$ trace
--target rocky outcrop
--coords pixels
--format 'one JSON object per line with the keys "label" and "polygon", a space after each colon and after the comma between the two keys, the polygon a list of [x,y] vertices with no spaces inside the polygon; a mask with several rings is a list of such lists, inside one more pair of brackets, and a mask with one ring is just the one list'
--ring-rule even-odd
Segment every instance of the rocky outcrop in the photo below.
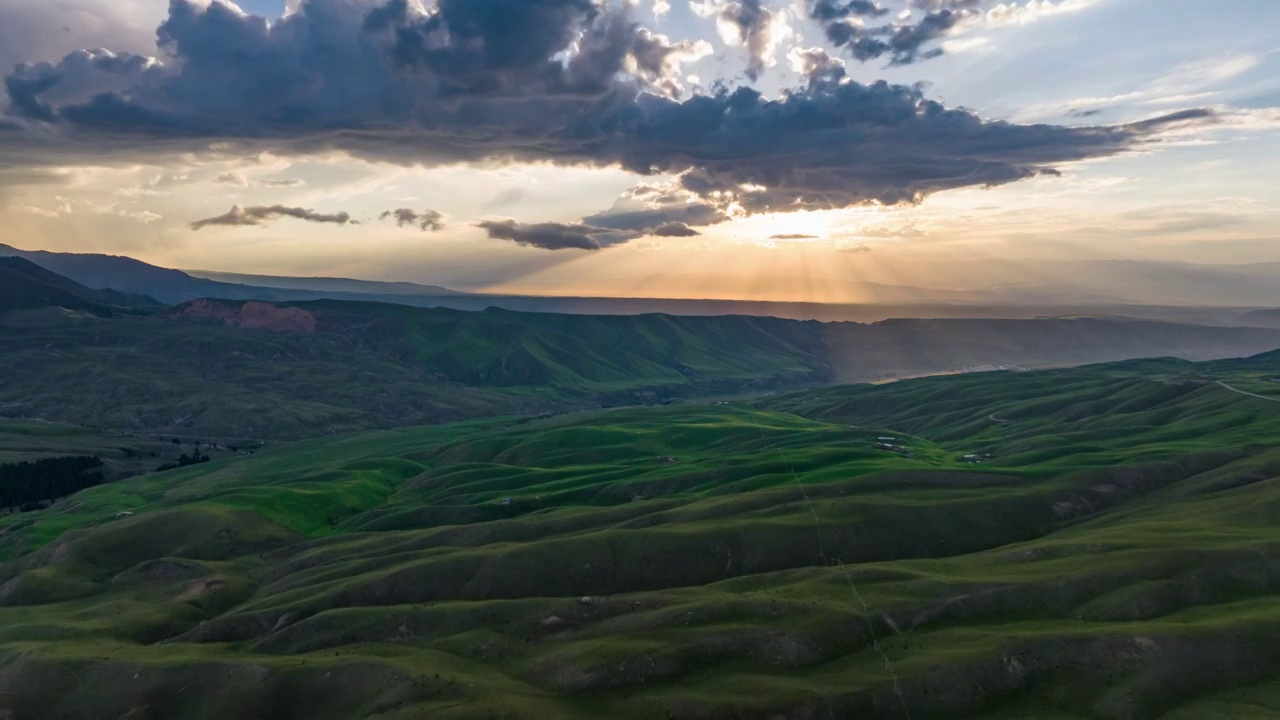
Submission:
{"label": "rocky outcrop", "polygon": [[297,307],[282,307],[269,303],[257,301],[249,301],[239,305],[207,299],[198,299],[175,308],[168,316],[173,320],[215,320],[227,326],[249,329],[262,329],[274,332],[316,332],[317,320],[313,312]]}

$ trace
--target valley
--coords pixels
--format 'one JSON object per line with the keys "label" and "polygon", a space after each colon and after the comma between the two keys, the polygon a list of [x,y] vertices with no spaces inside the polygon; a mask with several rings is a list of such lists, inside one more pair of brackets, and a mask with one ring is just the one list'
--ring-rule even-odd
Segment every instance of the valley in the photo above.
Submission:
{"label": "valley", "polygon": [[1280,432],[1280,406],[1229,391],[1210,379],[1251,387],[1280,368],[1275,354],[1238,362],[1139,361],[1066,370],[930,378],[883,385],[826,388],[750,401],[580,412],[542,419],[500,418],[302,442],[246,457],[140,477],[86,490],[46,511],[0,518],[0,615],[4,620],[0,690],[19,701],[69,709],[91,698],[115,715],[147,708],[166,717],[542,717],[806,717],[818,713],[888,717],[1017,717],[1030,707],[1062,717],[1267,716],[1279,710],[1280,618],[1276,613],[1280,457],[1268,440]]}
{"label": "valley", "polygon": [[101,479],[43,480],[56,496],[0,514],[0,709],[44,708],[54,718],[91,706],[105,716],[289,718],[536,717],[1026,717],[1266,717],[1278,713],[1280,494],[1280,354],[1277,330],[1098,318],[895,320],[865,325],[751,317],[581,316],[420,308],[392,303],[200,299],[175,306],[90,289],[18,260],[0,267],[21,281],[0,321],[0,462],[88,465]]}
{"label": "valley", "polygon": [[834,383],[867,382],[959,372],[978,367],[1028,369],[1157,356],[1202,360],[1250,355],[1280,346],[1280,330],[1096,318],[1012,320],[892,320],[874,324],[806,322],[757,317],[571,316],[488,310],[477,312],[326,300],[291,303],[199,300],[171,308],[144,311],[103,305],[22,309],[0,315],[0,360],[9,370],[0,381],[0,416],[208,439],[297,440],[321,435],[513,414],[539,414],[717,396],[783,391]]}

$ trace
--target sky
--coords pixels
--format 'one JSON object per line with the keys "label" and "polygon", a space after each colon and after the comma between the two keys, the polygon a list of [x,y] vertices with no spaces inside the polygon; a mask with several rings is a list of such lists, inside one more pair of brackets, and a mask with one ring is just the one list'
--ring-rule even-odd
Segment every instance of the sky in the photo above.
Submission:
{"label": "sky", "polygon": [[0,241],[25,249],[122,254],[169,267],[248,273],[408,280],[468,290],[541,294],[762,299],[831,302],[872,302],[876,284],[960,290],[1011,284],[1071,285],[1102,261],[1226,264],[1280,262],[1280,4],[1267,0],[294,0],[172,0],[0,0]]}

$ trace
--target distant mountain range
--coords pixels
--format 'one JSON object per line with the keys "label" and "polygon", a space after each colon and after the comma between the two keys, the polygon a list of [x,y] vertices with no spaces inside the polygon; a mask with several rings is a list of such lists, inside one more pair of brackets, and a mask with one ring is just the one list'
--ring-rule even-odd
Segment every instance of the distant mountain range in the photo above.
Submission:
{"label": "distant mountain range", "polygon": [[1242,324],[1259,327],[1280,328],[1280,309],[1260,309],[1251,311],[1242,316],[1240,320]]}
{"label": "distant mountain range", "polygon": [[[167,305],[173,305],[200,298],[281,301],[328,298],[371,299],[393,298],[404,293],[390,290],[379,293],[340,291],[335,285],[399,285],[347,280],[315,280],[316,288],[308,288],[306,280],[297,281],[301,286],[295,288],[258,286],[200,278],[178,270],[157,267],[128,257],[96,254],[57,253],[44,251],[27,251],[0,244],[0,256],[19,257],[90,288],[112,290],[151,297]],[[434,289],[445,295],[455,294],[442,288]],[[273,278],[288,285],[291,279]]]}
{"label": "distant mountain range", "polygon": [[392,282],[320,277],[306,278],[243,274],[193,270],[187,272],[191,276],[233,285],[316,292],[334,292],[383,296],[400,295],[411,297],[433,297],[464,296],[470,294],[442,287],[406,282]]}
{"label": "distant mountain range", "polygon": [[0,244],[0,256],[18,256],[90,288],[147,296],[170,306],[201,298],[290,302],[323,299],[381,302],[477,311],[492,307],[518,311],[601,315],[659,313],[678,315],[753,315],[805,320],[871,322],[898,317],[941,318],[1125,317],[1205,324],[1275,326],[1274,321],[1252,311],[1280,305],[1280,264],[1218,266],[1128,261],[1081,261],[1054,265],[1072,282],[1050,280],[1045,272],[1030,273],[1043,281],[1035,285],[1001,285],[1001,279],[1018,275],[1018,269],[1001,262],[973,261],[953,270],[972,284],[991,283],[974,290],[948,290],[864,282],[852,283],[878,302],[867,304],[836,304],[699,299],[533,296],[469,293],[432,285],[339,278],[304,278],[166,269],[123,256],[27,251]]}

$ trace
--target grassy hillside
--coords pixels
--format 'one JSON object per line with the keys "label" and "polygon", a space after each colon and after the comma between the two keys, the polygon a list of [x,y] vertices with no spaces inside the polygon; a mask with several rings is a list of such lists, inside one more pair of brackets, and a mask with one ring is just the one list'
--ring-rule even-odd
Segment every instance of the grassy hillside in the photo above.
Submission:
{"label": "grassy hillside", "polygon": [[733,389],[746,382],[769,383],[825,379],[828,375],[820,352],[821,328],[820,324],[751,317],[680,318],[666,315],[616,316],[580,316],[520,313],[491,309],[478,313],[449,310],[428,311],[407,306],[318,302],[297,305],[320,315],[322,331],[353,332],[459,381],[490,386],[549,385],[593,391],[630,388],[642,383],[680,385],[698,381]]}
{"label": "grassy hillside", "polygon": [[446,421],[524,410],[524,399],[446,382],[424,370],[362,346],[358,340],[338,335],[281,334],[213,326],[172,323],[155,318],[102,318],[51,311],[0,316],[0,361],[7,370],[0,382],[0,415],[72,423],[144,433],[167,433],[185,437],[231,440],[290,439],[373,428]]}
{"label": "grassy hillside", "polygon": [[1151,355],[1175,355],[1195,359],[1244,355],[1280,346],[1280,331],[1096,319],[1004,321],[897,321],[869,325],[802,322],[753,317],[575,316],[488,311],[427,310],[403,305],[325,301],[276,305],[258,302],[195,301],[156,317],[101,317],[49,309],[0,315],[0,361],[8,370],[0,380],[0,416],[211,438],[293,439],[508,414],[530,414],[802,388],[837,381],[871,380],[988,367],[1039,367]]}
{"label": "grassy hillside", "polygon": [[0,257],[0,313],[8,311],[52,307],[58,307],[109,316],[119,307],[155,306],[156,302],[145,297],[105,290],[92,290],[19,257]]}
{"label": "grassy hillside", "polygon": [[66,424],[0,419],[0,464],[34,461],[45,458],[78,455],[96,456],[104,461],[103,475],[107,481],[149,473],[164,464],[175,462],[181,454],[190,454],[197,449],[203,454],[222,459],[261,450],[257,443],[238,446],[233,449],[222,446],[211,447],[201,438],[167,435],[152,435],[92,428]]}
{"label": "grassy hillside", "polygon": [[133,479],[85,491],[45,511],[0,520],[0,709],[40,708],[55,717],[90,705],[106,716],[315,718],[386,717],[912,717],[1273,717],[1280,712],[1280,483],[1280,403],[1228,389],[1280,373],[1276,357],[1229,363],[1139,362],[1064,371],[983,374],[821,390],[760,401],[598,411],[540,419],[496,419],[303,442],[249,457]]}
{"label": "grassy hillside", "polygon": [[676,397],[803,384],[824,376],[805,364],[817,362],[812,355],[768,331],[769,320],[745,318],[720,332],[713,321],[691,328],[661,316],[632,319],[626,324],[585,322],[578,331],[556,326],[565,320],[556,316],[522,316],[500,312],[420,311],[399,305],[337,305],[317,312],[322,319],[319,332],[280,332],[225,326],[218,321],[190,322],[150,318],[103,318],[52,311],[0,316],[0,360],[10,371],[0,381],[0,415],[199,437],[234,439],[295,439],[372,428],[385,428],[506,414],[539,413],[607,404],[653,403]]}

